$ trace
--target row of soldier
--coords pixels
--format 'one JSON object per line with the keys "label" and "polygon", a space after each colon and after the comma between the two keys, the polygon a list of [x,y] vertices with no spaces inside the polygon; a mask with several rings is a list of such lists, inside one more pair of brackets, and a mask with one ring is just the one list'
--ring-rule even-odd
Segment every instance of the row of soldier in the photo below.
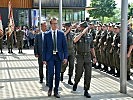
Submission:
{"label": "row of soldier", "polygon": [[35,34],[38,33],[39,30],[38,29],[35,31],[34,31],[31,29],[29,29],[25,26],[22,27],[18,26],[18,28],[17,26],[13,32],[12,32],[8,29],[10,28],[6,28],[4,33],[0,35],[0,48],[1,52],[0,53],[3,53],[2,49],[4,48],[4,45],[7,45],[8,51],[8,53],[13,53],[13,48],[16,47],[18,48],[20,54],[21,52],[22,54],[22,49],[25,48],[29,48],[34,46],[34,42]]}
{"label": "row of soldier", "polygon": [[[66,23],[62,26],[64,26],[63,30],[66,37],[68,50],[68,60],[67,64],[63,64],[62,63],[60,80],[63,81],[64,72],[66,71],[66,67],[68,66],[69,67],[68,74],[69,77],[68,82],[69,85],[73,85],[73,91],[76,91],[77,87],[78,84],[83,73],[84,71],[84,91],[85,89],[84,96],[86,96],[88,98],[90,98],[91,97],[88,91],[90,87],[91,76],[92,68],[92,64],[97,69],[98,69],[102,70],[111,74],[119,77],[120,75],[120,45],[121,47],[120,40],[120,35],[121,29],[120,24],[115,24],[114,26],[111,22],[109,25],[105,24],[100,24],[94,25],[93,23],[89,23],[89,26],[87,22],[83,22],[78,25],[79,24],[76,24],[72,26],[71,23]],[[130,69],[133,64],[132,63],[133,58],[131,58],[133,55],[133,35],[131,26],[129,25],[127,29],[128,29],[127,38],[127,51],[128,65],[127,76],[127,80],[130,80]],[[72,79],[74,68],[75,66],[75,73],[74,84],[72,80]],[[41,74],[43,69],[42,67],[40,71],[39,69],[39,75],[44,77],[44,75],[40,75],[40,72]],[[49,83],[46,74],[46,85],[48,86]],[[43,81],[43,79],[41,76],[40,78],[40,83],[44,82]],[[98,65],[96,65],[96,60],[97,58]],[[46,21],[44,25],[46,29]],[[41,62],[41,66],[43,66],[42,64]],[[37,57],[39,56],[34,55]],[[76,61],[76,65],[75,63]]]}

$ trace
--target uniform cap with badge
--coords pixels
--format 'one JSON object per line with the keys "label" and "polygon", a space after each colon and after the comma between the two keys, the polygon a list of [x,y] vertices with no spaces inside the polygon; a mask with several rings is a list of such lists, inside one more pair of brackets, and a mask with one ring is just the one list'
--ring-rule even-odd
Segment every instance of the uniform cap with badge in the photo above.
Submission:
{"label": "uniform cap with badge", "polygon": [[81,23],[80,22],[80,27],[84,27],[84,28],[88,27],[88,23],[85,21]]}
{"label": "uniform cap with badge", "polygon": [[70,27],[71,25],[71,23],[69,22],[64,24],[66,25],[64,26],[66,26]]}

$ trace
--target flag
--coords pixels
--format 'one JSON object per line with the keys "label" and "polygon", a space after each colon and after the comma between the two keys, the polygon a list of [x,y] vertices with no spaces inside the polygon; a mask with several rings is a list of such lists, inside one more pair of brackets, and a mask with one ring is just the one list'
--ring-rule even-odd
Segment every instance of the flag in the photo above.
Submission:
{"label": "flag", "polygon": [[32,25],[35,30],[36,25],[37,27],[38,25],[38,12],[35,8],[33,11],[33,18]]}
{"label": "flag", "polygon": [[12,33],[14,30],[14,26],[15,26],[14,22],[13,13],[11,2],[9,0],[8,9],[8,19],[9,23],[8,21],[8,27],[9,29],[8,30]]}
{"label": "flag", "polygon": [[0,17],[0,36],[4,35],[3,34],[3,30],[2,21],[1,14]]}

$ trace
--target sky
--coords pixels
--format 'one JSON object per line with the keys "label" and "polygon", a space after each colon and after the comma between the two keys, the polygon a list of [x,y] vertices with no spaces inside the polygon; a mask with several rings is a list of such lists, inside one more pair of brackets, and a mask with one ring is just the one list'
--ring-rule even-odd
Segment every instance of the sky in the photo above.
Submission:
{"label": "sky", "polygon": [[[121,8],[121,1],[123,0],[115,0],[116,4],[117,4],[116,7]],[[89,6],[91,0],[87,0],[87,6]],[[133,3],[133,0],[128,0],[128,3]]]}
{"label": "sky", "polygon": [[[121,0],[115,0],[116,3],[118,8],[121,8]],[[133,0],[128,0],[129,5],[131,3],[133,3]]]}

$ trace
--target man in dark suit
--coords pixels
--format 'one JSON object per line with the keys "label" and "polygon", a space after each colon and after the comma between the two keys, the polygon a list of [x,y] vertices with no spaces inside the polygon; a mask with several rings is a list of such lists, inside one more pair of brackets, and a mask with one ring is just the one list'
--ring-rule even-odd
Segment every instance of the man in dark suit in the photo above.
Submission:
{"label": "man in dark suit", "polygon": [[[43,48],[42,47],[44,39],[44,36],[47,29],[47,26],[46,21],[42,21],[41,24],[41,32],[40,33],[36,35],[35,40],[34,49],[34,53],[35,57],[37,57],[38,58],[39,70],[40,83],[43,83],[43,77],[44,79],[43,70],[43,66],[42,53]],[[48,80],[47,73],[48,75],[47,67],[46,65],[46,84],[48,87]]]}
{"label": "man in dark suit", "polygon": [[[59,30],[58,31],[57,20],[56,18],[53,18],[50,20],[51,30],[46,33],[48,34],[45,34],[44,44],[43,47],[44,45],[43,49],[44,47],[43,54],[43,63],[47,65],[48,67],[48,79],[49,85],[48,96],[51,96],[52,92],[53,84],[53,80],[54,72],[55,74],[55,80],[54,95],[56,98],[60,98],[60,95],[58,94],[58,90],[60,79],[61,66],[62,62],[62,60],[65,65],[67,62],[68,53],[67,49],[67,45],[65,36],[63,32]],[[54,71],[55,69],[55,72]]]}

